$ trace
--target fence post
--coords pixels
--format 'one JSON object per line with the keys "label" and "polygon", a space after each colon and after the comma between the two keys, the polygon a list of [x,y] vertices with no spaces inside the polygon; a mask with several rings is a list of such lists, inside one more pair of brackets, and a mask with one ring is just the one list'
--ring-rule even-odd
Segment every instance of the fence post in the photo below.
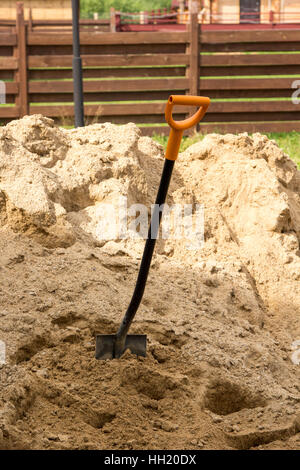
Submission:
{"label": "fence post", "polygon": [[29,8],[29,14],[28,25],[28,29],[31,33],[33,29],[32,9],[32,8]]}
{"label": "fence post", "polygon": [[178,23],[183,23],[184,17],[184,11],[185,7],[184,4],[184,0],[179,0],[179,9],[178,16],[179,20]]}
{"label": "fence post", "polygon": [[191,12],[190,27],[190,55],[189,78],[189,93],[192,95],[197,95],[199,87],[199,32],[198,15],[198,11],[194,12]]}
{"label": "fence post", "polygon": [[19,109],[19,118],[29,114],[28,79],[27,56],[27,29],[25,24],[24,15],[24,6],[22,2],[16,2],[16,27],[17,43],[16,54],[18,62],[18,69],[15,78],[19,86],[19,91],[18,95],[16,99],[16,104]]}
{"label": "fence post", "polygon": [[116,32],[116,15],[115,8],[111,7],[110,12],[110,32]]}
{"label": "fence post", "polygon": [[[198,95],[199,89],[199,33],[200,29],[198,21],[198,1],[189,2],[190,11],[188,28],[189,34],[189,40],[187,52],[189,56],[189,66],[187,69],[187,77],[189,80],[189,85],[188,94],[193,95]],[[195,111],[195,109],[191,109],[189,115],[192,115]],[[190,132],[194,132],[193,130]]]}
{"label": "fence post", "polygon": [[121,13],[119,12],[117,12],[116,15],[116,32],[118,32],[122,31],[121,17]]}
{"label": "fence post", "polygon": [[[93,16],[94,21],[98,21],[99,20],[99,16],[97,12],[95,12],[94,11]],[[94,30],[98,30],[99,28],[99,26],[95,25],[94,28]]]}

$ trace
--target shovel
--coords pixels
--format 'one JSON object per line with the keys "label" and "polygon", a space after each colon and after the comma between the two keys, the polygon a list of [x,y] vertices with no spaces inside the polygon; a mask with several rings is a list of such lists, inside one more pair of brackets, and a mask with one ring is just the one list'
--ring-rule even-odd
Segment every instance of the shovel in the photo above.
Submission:
{"label": "shovel", "polygon": [[[202,119],[206,112],[210,102],[210,98],[204,97],[181,95],[171,95],[168,100],[165,112],[165,118],[171,129],[166,151],[164,167],[153,212],[138,276],[134,292],[131,301],[118,331],[115,335],[97,335],[96,340],[96,359],[106,360],[107,359],[120,358],[126,350],[138,356],[146,356],[146,335],[129,335],[127,334],[140,304],[143,296],[159,229],[162,215],[162,206],[165,202],[174,165],[178,155],[183,132],[197,124]],[[195,106],[199,107],[196,113],[190,117],[182,121],[174,121],[172,115],[173,105]]]}

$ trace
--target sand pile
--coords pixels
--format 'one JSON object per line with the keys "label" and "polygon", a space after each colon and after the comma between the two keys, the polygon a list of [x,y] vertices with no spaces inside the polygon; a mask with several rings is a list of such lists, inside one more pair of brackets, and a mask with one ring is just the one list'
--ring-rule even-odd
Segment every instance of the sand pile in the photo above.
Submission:
{"label": "sand pile", "polygon": [[0,448],[105,448],[126,449],[159,448],[214,449],[241,448],[300,448],[300,368],[291,361],[292,343],[300,339],[300,251],[300,176],[295,165],[274,143],[261,135],[210,135],[180,156],[175,168],[168,204],[203,204],[205,212],[205,245],[200,251],[187,249],[185,240],[161,240],[158,245],[145,295],[132,331],[148,334],[148,357],[139,361],[127,354],[119,361],[94,361],[95,332],[114,333],[131,297],[143,244],[141,240],[103,240],[99,231],[99,217],[103,203],[117,207],[121,196],[128,196],[128,204],[150,204],[154,201],[163,163],[161,147],[141,134],[136,125],[116,126],[108,123],[75,130],[57,129],[52,121],[41,116],[32,116],[10,123],[0,131],[0,215],[2,224],[0,238],[0,340],[6,344],[6,364],[0,366]]}
{"label": "sand pile", "polygon": [[[249,137],[246,133],[238,136],[230,135],[225,136],[211,135],[205,138],[203,142],[190,147],[182,157],[179,170],[183,176],[185,188],[189,188],[190,192],[197,201],[202,201],[206,210],[206,230],[210,240],[205,246],[205,257],[214,254],[214,258],[222,260],[239,259],[252,277],[268,311],[268,317],[272,317],[273,328],[284,326],[287,333],[300,337],[299,323],[300,297],[300,174],[295,163],[272,141],[259,134]],[[274,315],[280,319],[280,325],[275,324]],[[195,260],[194,253],[191,262]]]}
{"label": "sand pile", "polygon": [[66,131],[55,127],[52,121],[41,116],[32,116],[11,123],[1,130],[0,140],[1,182],[1,218],[14,230],[31,236],[48,247],[69,246],[78,238],[89,235],[97,241],[93,219],[97,217],[97,205],[107,203],[123,195],[127,196],[129,204],[137,200],[144,203],[150,203],[149,197],[154,197],[155,185],[155,159],[150,171],[148,169],[150,155],[159,158],[162,150],[149,138],[141,138],[138,130],[134,124],[121,127],[108,124],[90,126],[87,130]]}

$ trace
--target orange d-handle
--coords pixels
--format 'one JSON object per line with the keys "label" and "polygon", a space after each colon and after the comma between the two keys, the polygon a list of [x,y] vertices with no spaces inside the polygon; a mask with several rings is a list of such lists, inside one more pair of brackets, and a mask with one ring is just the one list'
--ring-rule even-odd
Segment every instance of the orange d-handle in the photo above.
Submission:
{"label": "orange d-handle", "polygon": [[[168,141],[165,159],[176,161],[178,155],[181,141],[183,135],[183,131],[188,129],[199,123],[205,114],[210,103],[210,99],[207,97],[183,95],[171,95],[168,100],[165,111],[165,117],[167,122],[171,128],[170,135]],[[195,106],[199,107],[196,113],[187,119],[180,121],[174,121],[172,115],[173,107],[174,105]]]}

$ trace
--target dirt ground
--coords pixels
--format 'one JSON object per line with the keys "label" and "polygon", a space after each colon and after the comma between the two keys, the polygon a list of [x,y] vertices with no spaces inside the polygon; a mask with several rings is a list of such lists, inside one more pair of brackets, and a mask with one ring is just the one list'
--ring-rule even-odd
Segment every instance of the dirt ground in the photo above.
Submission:
{"label": "dirt ground", "polygon": [[115,333],[132,295],[144,242],[140,240],[103,240],[99,231],[99,214],[103,203],[117,206],[120,196],[128,196],[128,203],[152,205],[163,165],[163,153],[160,146],[140,133],[136,125],[116,126],[108,123],[75,130],[57,129],[50,119],[31,115],[0,129],[0,340],[6,345],[6,362],[0,366],[0,449],[300,449],[300,345],[300,246],[300,173],[293,162],[274,143],[261,135],[210,135],[179,156],[170,189],[168,203],[203,204],[205,212],[204,247],[196,250],[187,249],[186,240],[160,240],[155,253],[144,297],[130,332],[148,334],[147,357],[138,359],[127,352],[120,360],[96,361],[94,357],[96,333]]}

